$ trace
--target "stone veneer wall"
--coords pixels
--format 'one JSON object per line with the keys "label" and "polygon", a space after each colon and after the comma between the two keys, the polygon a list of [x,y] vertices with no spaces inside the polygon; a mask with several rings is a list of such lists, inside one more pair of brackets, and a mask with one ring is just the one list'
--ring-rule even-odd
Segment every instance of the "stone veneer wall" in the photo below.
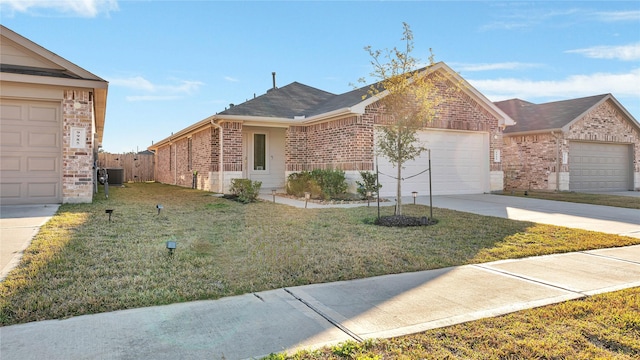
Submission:
{"label": "stone veneer wall", "polygon": [[[561,135],[557,133],[558,139],[550,133],[532,134],[524,136],[505,136],[504,160],[505,166],[505,190],[522,189],[553,190],[569,190],[569,171],[571,164],[560,164],[560,185],[556,188],[556,172],[558,157],[562,163],[563,152],[568,159],[569,145],[570,140],[591,141],[606,143],[616,143],[633,144],[633,166],[636,179],[640,177],[640,133],[626,118],[611,101],[607,101],[591,111],[570,126],[568,132]],[[634,188],[640,188],[640,184],[636,181]]]}
{"label": "stone veneer wall", "polygon": [[[68,89],[63,92],[62,111],[63,129],[62,152],[63,171],[62,180],[62,193],[63,203],[87,203],[92,201],[93,197],[94,161],[94,134],[93,129],[94,123],[93,102],[92,93],[88,90],[74,90]],[[71,128],[84,128],[86,135],[84,148],[71,148]]]}

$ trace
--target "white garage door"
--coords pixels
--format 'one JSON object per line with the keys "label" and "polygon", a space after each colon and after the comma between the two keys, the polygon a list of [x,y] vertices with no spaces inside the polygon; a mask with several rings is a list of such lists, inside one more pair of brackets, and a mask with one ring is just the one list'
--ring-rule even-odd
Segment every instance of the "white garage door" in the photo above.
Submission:
{"label": "white garage door", "polygon": [[0,106],[0,131],[1,135],[0,148],[0,195],[2,204],[23,204],[56,203],[62,202],[61,189],[61,139],[60,103],[50,102],[6,100],[2,99]]}
{"label": "white garage door", "polygon": [[571,191],[602,191],[629,190],[631,187],[631,172],[630,145],[624,144],[612,144],[572,141],[570,144],[569,154],[570,182],[569,186]]}
{"label": "white garage door", "polygon": [[[489,192],[489,155],[488,134],[480,133],[428,130],[418,132],[418,138],[424,147],[431,149],[432,177],[432,191],[434,195],[467,194]],[[406,164],[401,176],[405,179],[402,183],[402,190],[403,196],[410,196],[412,191],[417,191],[419,195],[428,195],[429,189],[429,173],[425,172],[419,175],[411,177],[428,169],[428,152],[424,151],[417,159]],[[396,177],[397,169],[391,165],[387,159],[379,155],[378,160],[380,175],[380,182],[383,186],[380,192],[382,196],[396,196],[396,180],[391,177]]]}

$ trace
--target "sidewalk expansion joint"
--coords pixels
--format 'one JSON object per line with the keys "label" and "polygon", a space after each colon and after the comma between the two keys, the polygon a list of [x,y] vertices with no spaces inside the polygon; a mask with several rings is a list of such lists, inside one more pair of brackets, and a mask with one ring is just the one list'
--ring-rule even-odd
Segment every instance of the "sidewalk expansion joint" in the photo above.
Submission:
{"label": "sidewalk expansion joint", "polygon": [[362,343],[365,340],[332,318],[315,307],[311,304],[300,297],[297,296],[287,288],[283,288],[283,290],[299,301],[313,311],[343,332],[355,340]]}
{"label": "sidewalk expansion joint", "polygon": [[552,283],[537,279],[521,275],[516,274],[512,272],[507,271],[493,268],[485,266],[481,264],[474,264],[470,266],[477,267],[484,270],[497,273],[503,275],[519,279],[529,282],[538,284],[558,289],[575,294],[579,294],[581,298],[588,297],[589,295],[582,292],[566,288]]}
{"label": "sidewalk expansion joint", "polygon": [[580,251],[580,253],[587,255],[589,255],[611,260],[624,262],[627,263],[638,265],[640,265],[640,262],[621,258],[608,255],[604,255],[585,251]]}

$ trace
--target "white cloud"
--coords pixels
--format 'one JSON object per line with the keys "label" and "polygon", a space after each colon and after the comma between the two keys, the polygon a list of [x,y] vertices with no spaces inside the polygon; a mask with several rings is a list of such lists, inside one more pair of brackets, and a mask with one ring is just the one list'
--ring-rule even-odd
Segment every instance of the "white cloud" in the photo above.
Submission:
{"label": "white cloud", "polygon": [[513,70],[526,69],[538,67],[542,66],[539,64],[530,63],[510,62],[503,62],[499,63],[490,63],[470,64],[466,64],[462,63],[458,64],[452,63],[451,67],[454,67],[456,71],[476,72],[479,71],[504,70]]}
{"label": "white cloud", "polygon": [[108,79],[111,86],[121,87],[144,93],[140,95],[130,95],[125,97],[129,101],[144,101],[173,100],[178,99],[186,95],[190,95],[198,91],[204,83],[197,81],[179,80],[175,80],[176,83],[171,85],[163,84],[155,84],[141,76],[135,76],[133,77]]}
{"label": "white cloud", "polygon": [[619,46],[596,46],[588,48],[569,50],[565,53],[574,53],[583,55],[589,58],[606,59],[617,59],[625,61],[629,61],[640,60],[640,42],[638,43]]}
{"label": "white cloud", "polygon": [[640,21],[640,11],[634,10],[630,11],[626,11],[606,12],[598,12],[594,14],[599,20],[607,22],[630,21]]}
{"label": "white cloud", "polygon": [[66,15],[91,18],[96,16],[101,13],[107,14],[111,12],[119,9],[117,0],[0,0],[0,8],[4,13],[12,14],[17,12],[26,13],[37,16],[45,16],[52,15],[48,12],[52,10],[61,14]]}
{"label": "white cloud", "polygon": [[563,99],[609,93],[617,97],[632,97],[640,100],[640,67],[625,73],[616,74],[606,73],[597,73],[586,75],[573,75],[562,80],[552,81],[545,80],[537,81],[512,78],[475,80],[468,79],[469,83],[490,99],[496,101],[514,98],[519,98],[525,100],[532,100],[538,98],[547,99],[552,98]]}
{"label": "white cloud", "polygon": [[231,77],[229,76],[225,76],[224,79],[225,80],[229,82],[237,82],[240,81],[236,78]]}
{"label": "white cloud", "polygon": [[128,78],[122,78],[110,79],[109,82],[111,85],[124,87],[137,90],[155,91],[156,87],[149,81],[139,76]]}
{"label": "white cloud", "polygon": [[181,98],[181,96],[169,95],[162,95],[158,96],[150,95],[136,95],[132,96],[126,96],[125,98],[126,100],[131,102],[148,101],[165,101],[176,100]]}

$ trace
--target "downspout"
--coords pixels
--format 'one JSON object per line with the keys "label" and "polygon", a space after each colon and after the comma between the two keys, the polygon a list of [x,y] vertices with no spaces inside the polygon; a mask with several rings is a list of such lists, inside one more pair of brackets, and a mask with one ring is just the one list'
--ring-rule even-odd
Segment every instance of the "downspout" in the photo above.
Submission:
{"label": "downspout", "polygon": [[211,125],[219,130],[219,162],[218,167],[219,165],[218,178],[218,193],[224,193],[224,184],[223,161],[223,144],[224,138],[223,133],[223,129],[220,124],[215,123],[213,118],[210,121]]}

